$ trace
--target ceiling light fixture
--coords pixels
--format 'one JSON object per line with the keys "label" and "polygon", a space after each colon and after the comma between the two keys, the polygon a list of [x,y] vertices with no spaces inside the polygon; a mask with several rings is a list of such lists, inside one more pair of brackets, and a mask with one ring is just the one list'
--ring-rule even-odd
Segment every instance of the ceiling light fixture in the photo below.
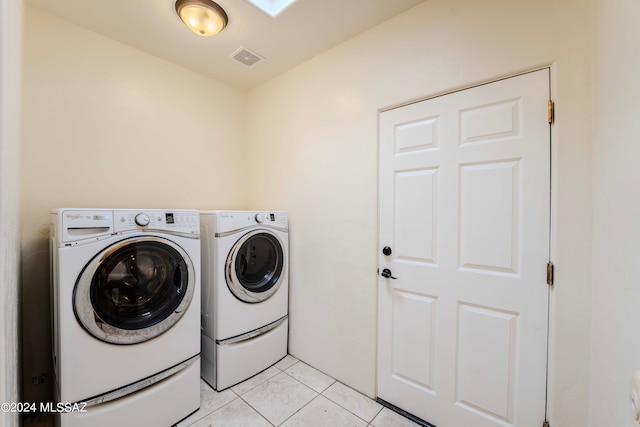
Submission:
{"label": "ceiling light fixture", "polygon": [[225,28],[228,22],[228,17],[224,10],[217,4],[209,0],[177,0],[175,4],[175,8],[178,15],[185,25],[195,33],[202,36],[212,36],[218,33]]}

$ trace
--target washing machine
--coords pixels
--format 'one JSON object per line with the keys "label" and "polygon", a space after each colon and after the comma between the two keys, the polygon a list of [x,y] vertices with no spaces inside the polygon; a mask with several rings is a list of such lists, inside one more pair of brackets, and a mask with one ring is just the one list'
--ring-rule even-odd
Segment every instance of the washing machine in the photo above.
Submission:
{"label": "washing machine", "polygon": [[49,408],[55,413],[56,425],[64,427],[171,426],[200,408],[200,288],[201,260],[199,212],[189,210],[64,209],[51,212],[51,240],[53,352],[56,403]]}
{"label": "washing machine", "polygon": [[202,246],[202,378],[215,389],[220,391],[247,379],[269,367],[287,355],[288,338],[288,293],[289,289],[288,262],[289,251],[288,238],[288,220],[286,212],[238,211],[200,211]]}

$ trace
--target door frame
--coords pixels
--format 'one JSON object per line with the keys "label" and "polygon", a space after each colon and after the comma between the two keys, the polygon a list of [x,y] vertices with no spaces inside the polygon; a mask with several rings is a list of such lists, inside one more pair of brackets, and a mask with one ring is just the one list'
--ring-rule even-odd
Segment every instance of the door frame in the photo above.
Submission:
{"label": "door frame", "polygon": [[[378,109],[377,126],[377,133],[378,139],[376,183],[377,195],[377,213],[376,260],[378,260],[377,252],[380,246],[380,166],[380,115],[384,112],[444,96],[469,89],[490,84],[515,77],[547,69],[549,73],[549,100],[555,100],[557,91],[556,84],[556,71],[554,63],[547,64],[509,73],[490,79],[465,85],[435,93],[397,104]],[[555,141],[555,118],[552,118],[549,127],[550,159],[549,218],[549,263],[555,259],[557,247],[557,204],[557,193],[558,162],[553,160],[558,157]],[[553,396],[550,387],[552,381],[551,356],[554,352],[551,336],[554,330],[555,320],[554,312],[555,302],[553,298],[553,285],[547,285],[548,298],[547,321],[546,383],[545,392],[545,420],[549,420],[550,404]],[[379,355],[377,350],[380,338],[378,305],[380,296],[380,287],[376,286],[375,310],[376,314],[376,344],[375,365],[375,391],[376,401],[386,407],[420,424],[430,426],[432,425],[399,408],[379,398],[379,384],[378,371]],[[376,274],[376,285],[380,279]],[[376,261],[377,267],[379,269],[378,261]]]}

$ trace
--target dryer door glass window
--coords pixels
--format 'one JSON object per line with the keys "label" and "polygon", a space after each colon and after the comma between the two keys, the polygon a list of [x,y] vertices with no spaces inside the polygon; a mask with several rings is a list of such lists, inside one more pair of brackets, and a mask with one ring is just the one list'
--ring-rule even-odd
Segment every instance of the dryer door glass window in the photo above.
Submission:
{"label": "dryer door glass window", "polygon": [[260,302],[270,297],[277,289],[280,283],[285,266],[284,255],[282,245],[276,236],[265,232],[252,232],[242,238],[231,252],[229,271],[231,277],[227,277],[231,290],[235,296],[246,302]]}
{"label": "dryer door glass window", "polygon": [[161,334],[175,324],[183,314],[192,299],[195,286],[195,277],[192,263],[182,248],[166,239],[147,237],[122,242],[106,250],[91,261],[79,278],[74,293],[74,308],[76,316],[88,332],[106,342],[125,344],[143,342]]}

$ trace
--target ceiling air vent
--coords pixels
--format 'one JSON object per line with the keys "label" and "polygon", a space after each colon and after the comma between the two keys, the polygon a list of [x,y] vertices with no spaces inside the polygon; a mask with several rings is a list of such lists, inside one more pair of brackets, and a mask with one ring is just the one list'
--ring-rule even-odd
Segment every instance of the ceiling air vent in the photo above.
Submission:
{"label": "ceiling air vent", "polygon": [[230,55],[230,58],[238,62],[247,67],[252,67],[262,62],[265,58],[256,53],[249,50],[243,47],[241,47]]}

